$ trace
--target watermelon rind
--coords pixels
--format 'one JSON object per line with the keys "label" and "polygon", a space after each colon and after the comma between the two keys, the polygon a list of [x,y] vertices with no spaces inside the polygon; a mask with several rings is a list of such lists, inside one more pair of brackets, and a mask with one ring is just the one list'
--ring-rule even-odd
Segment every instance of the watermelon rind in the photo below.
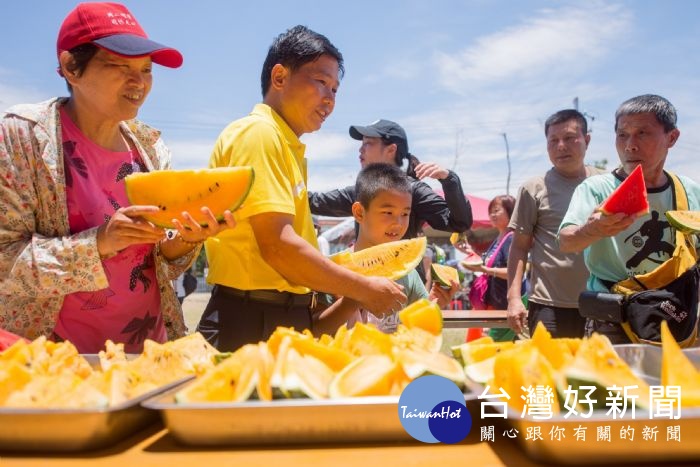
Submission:
{"label": "watermelon rind", "polygon": [[465,266],[475,266],[484,265],[483,261],[481,257],[475,253],[472,253],[468,255],[463,259],[459,263]]}
{"label": "watermelon rind", "polygon": [[687,234],[695,234],[700,233],[700,211],[671,210],[665,213],[667,221],[675,228],[682,233]]}

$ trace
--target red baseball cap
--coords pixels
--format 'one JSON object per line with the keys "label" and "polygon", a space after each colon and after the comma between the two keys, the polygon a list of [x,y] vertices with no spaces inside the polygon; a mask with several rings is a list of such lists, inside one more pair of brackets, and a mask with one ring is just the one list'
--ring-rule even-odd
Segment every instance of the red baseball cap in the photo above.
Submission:
{"label": "red baseball cap", "polygon": [[67,15],[60,28],[57,41],[57,54],[83,44],[92,43],[102,48],[121,56],[131,57],[150,56],[155,63],[172,68],[179,68],[182,64],[183,58],[180,52],[174,49],[150,40],[131,12],[123,5],[116,3],[81,3]]}

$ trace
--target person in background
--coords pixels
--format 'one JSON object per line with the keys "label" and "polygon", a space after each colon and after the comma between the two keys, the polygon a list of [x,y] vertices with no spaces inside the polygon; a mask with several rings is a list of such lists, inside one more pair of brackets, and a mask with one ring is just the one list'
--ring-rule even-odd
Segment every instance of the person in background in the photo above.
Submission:
{"label": "person in background", "polygon": [[[558,230],[576,187],[585,179],[603,171],[583,164],[590,139],[586,118],[575,109],[564,109],[553,114],[545,121],[544,130],[547,142],[547,150],[552,166],[545,174],[526,181],[520,188],[509,227],[514,231],[508,262],[508,323],[516,333],[521,333],[527,328],[532,331],[540,321],[554,337],[584,337],[585,320],[578,312],[578,296],[585,286],[588,273],[580,253],[564,253],[560,251],[557,239]],[[526,291],[521,288],[526,272],[529,253],[531,258],[530,286],[527,311],[521,298]]]}
{"label": "person in background", "polygon": [[[491,200],[488,207],[490,221],[494,228],[498,229],[498,234],[482,256],[483,264],[477,265],[470,265],[466,263],[460,263],[463,267],[472,271],[488,275],[488,287],[485,299],[486,309],[503,310],[507,308],[507,297],[508,257],[512,242],[512,231],[508,228],[515,203],[515,198],[509,195],[499,195]],[[500,329],[494,328],[488,332],[497,341],[511,340],[515,337],[514,333],[507,329]]]}
{"label": "person in background", "polygon": [[176,278],[173,282],[174,287],[178,301],[182,306],[182,304],[186,296],[184,285],[184,280],[185,274],[183,273]]}
{"label": "person in background", "polygon": [[[669,150],[675,145],[680,135],[675,107],[662,96],[646,94],[628,99],[619,106],[615,114],[616,148],[621,165],[610,173],[593,176],[585,180],[577,187],[561,224],[558,237],[562,252],[584,252],[584,261],[590,273],[586,286],[589,291],[608,292],[611,285],[629,277],[650,272],[671,256],[671,252],[661,248],[662,243],[675,244],[674,230],[666,221],[665,212],[674,208],[674,187],[671,179],[664,170]],[[598,207],[632,171],[641,164],[651,213],[637,217],[620,213],[605,216]],[[587,319],[586,335],[596,332],[606,335],[613,344],[630,343],[629,339],[619,323]],[[690,211],[700,209],[700,185],[688,177],[677,176],[686,192]],[[656,228],[647,236],[640,235],[639,228],[651,219],[657,219]]]}
{"label": "person in background", "polygon": [[328,241],[325,237],[321,236],[321,229],[320,224],[318,220],[315,216],[312,216],[313,220],[314,228],[317,238],[319,250],[324,256],[330,256],[330,246]]}
{"label": "person in background", "polygon": [[32,340],[42,334],[56,341],[70,340],[81,353],[98,353],[107,339],[124,344],[126,352],[140,352],[146,338],[160,342],[183,336],[186,330],[182,312],[173,289],[172,280],[183,272],[195,258],[204,239],[236,224],[230,212],[225,213],[226,222],[221,226],[208,208],[202,208],[211,221],[208,227],[200,227],[187,212],[175,221],[177,232],[173,238],[166,238],[166,232],[141,216],[159,210],[157,206],[129,205],[123,179],[130,174],[170,168],[170,154],[157,131],[135,119],[151,89],[153,63],[173,68],[181,66],[183,56],[176,50],[150,40],[130,10],[117,3],[81,3],[66,16],[59,30],[57,44],[58,70],[68,86],[69,96],[36,104],[15,106],[7,111],[0,122],[0,206],[0,326]]}
{"label": "person in background", "polygon": [[[365,166],[358,176],[355,188],[358,200],[353,204],[353,215],[359,226],[357,241],[354,247],[355,251],[390,242],[402,237],[408,227],[411,208],[411,182],[399,168],[392,164],[375,163]],[[398,320],[398,312],[402,307],[396,307],[389,313],[379,315],[366,310],[356,301],[343,297],[325,309],[315,314],[314,331],[317,335],[325,333],[333,335],[339,327],[346,323],[351,328],[356,322],[371,323],[384,332],[389,333],[396,331]],[[434,283],[429,294],[414,268],[408,274],[396,281],[403,286],[407,299],[407,305],[424,297],[436,301],[441,308],[447,308],[451,299],[461,286],[454,282],[449,290]]]}
{"label": "person in background", "polygon": [[[400,125],[392,121],[382,119],[366,126],[351,126],[349,130],[351,138],[362,141],[359,151],[361,168],[373,163],[387,163],[402,167],[404,161],[408,161],[406,171],[412,184],[412,197],[411,214],[408,227],[403,238],[414,238],[418,236],[426,222],[435,229],[451,232],[464,232],[472,226],[472,214],[471,207],[462,189],[461,182],[457,174],[434,163],[422,163],[410,153],[406,133]],[[352,185],[344,188],[322,193],[309,193],[309,200],[312,213],[329,216],[352,216],[352,207],[357,199]],[[439,181],[443,190],[444,198],[435,193],[431,187],[421,180],[433,178]],[[418,269],[421,279],[425,282],[429,271],[424,271],[421,263]]]}
{"label": "person in background", "polygon": [[209,267],[208,282],[215,284],[211,297],[197,328],[212,345],[223,351],[233,350],[245,344],[267,339],[277,326],[291,326],[299,331],[311,328],[312,289],[354,299],[373,312],[382,314],[404,303],[406,298],[397,284],[385,278],[362,276],[332,262],[319,252],[307,196],[305,147],[298,138],[302,135],[318,130],[334,110],[336,93],[343,70],[343,56],[326,37],[303,26],[296,26],[279,35],[270,47],[261,72],[262,103],[257,104],[250,115],[233,122],[219,135],[210,160],[211,167],[248,165],[254,167],[256,179],[243,207],[236,212],[237,227],[207,241],[206,248]]}

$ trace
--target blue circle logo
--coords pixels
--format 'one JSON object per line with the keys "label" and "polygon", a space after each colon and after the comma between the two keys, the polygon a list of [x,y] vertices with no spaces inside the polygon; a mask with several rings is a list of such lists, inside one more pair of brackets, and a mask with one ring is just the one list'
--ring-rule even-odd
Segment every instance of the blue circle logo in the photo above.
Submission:
{"label": "blue circle logo", "polygon": [[423,376],[412,381],[403,391],[399,399],[398,414],[400,421],[407,433],[417,440],[427,443],[438,443],[453,444],[462,441],[470,431],[472,423],[472,419],[465,405],[463,393],[455,383],[446,378],[439,376]]}

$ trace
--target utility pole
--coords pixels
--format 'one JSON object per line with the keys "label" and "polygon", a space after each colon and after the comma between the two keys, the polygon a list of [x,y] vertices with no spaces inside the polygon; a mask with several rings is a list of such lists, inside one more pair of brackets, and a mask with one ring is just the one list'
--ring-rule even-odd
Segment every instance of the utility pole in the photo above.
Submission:
{"label": "utility pole", "polygon": [[458,129],[456,133],[455,150],[455,154],[452,169],[454,171],[456,171],[457,164],[460,154],[461,139],[463,131],[462,129]]}
{"label": "utility pole", "polygon": [[502,133],[502,135],[504,139],[506,148],[507,169],[507,185],[506,194],[509,195],[509,191],[511,175],[511,166],[509,154],[509,146],[506,133]]}
{"label": "utility pole", "polygon": [[[592,115],[584,111],[583,110],[582,114],[586,119],[590,120],[589,129],[589,133],[593,132],[592,131],[592,125],[595,120],[595,116]],[[579,99],[577,95],[573,100],[574,109],[578,111],[579,111]]]}

